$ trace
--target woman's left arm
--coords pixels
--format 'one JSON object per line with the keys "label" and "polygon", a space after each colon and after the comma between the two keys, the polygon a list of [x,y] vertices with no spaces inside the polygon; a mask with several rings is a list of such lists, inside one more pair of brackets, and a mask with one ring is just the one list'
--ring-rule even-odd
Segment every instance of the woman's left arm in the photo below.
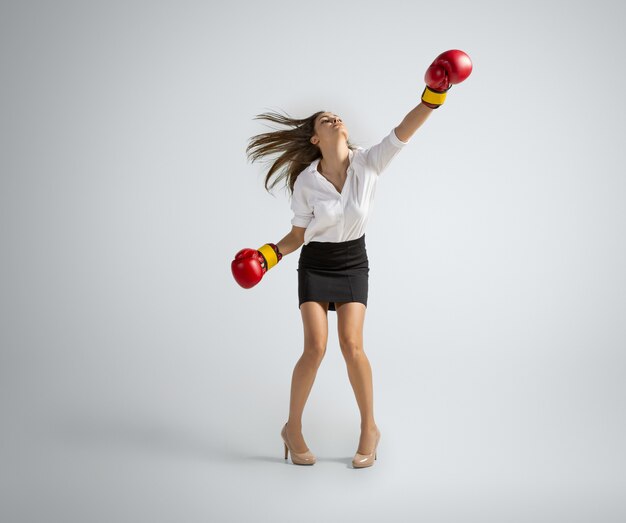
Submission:
{"label": "woman's left arm", "polygon": [[417,130],[426,120],[434,110],[420,102],[417,106],[408,113],[400,124],[400,125],[395,128],[395,133],[400,141],[407,142]]}

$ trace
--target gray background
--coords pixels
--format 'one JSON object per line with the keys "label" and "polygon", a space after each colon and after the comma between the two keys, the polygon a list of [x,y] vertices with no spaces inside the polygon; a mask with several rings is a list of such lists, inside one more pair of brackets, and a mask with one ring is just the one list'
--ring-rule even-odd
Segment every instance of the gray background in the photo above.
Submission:
{"label": "gray background", "polygon": [[[0,520],[9,522],[312,521],[625,521],[624,384],[626,333],[624,132],[624,7],[618,2],[322,2],[3,2],[0,12],[1,100],[1,187]],[[244,152],[248,137],[268,129],[252,117],[266,110],[283,110],[299,118],[324,109],[342,115],[354,142],[364,147],[377,143],[420,101],[425,70],[440,52],[457,48],[471,55],[475,71],[448,96],[382,175],[366,235],[371,272],[363,343],[373,368],[376,419],[382,434],[376,466],[354,471],[349,464],[359,442],[358,410],[337,341],[335,313],[329,313],[329,346],[303,416],[303,434],[319,462],[313,467],[285,465],[279,432],[287,417],[291,373],[304,345],[296,273],[299,251],[285,257],[256,287],[245,291],[233,281],[229,265],[237,250],[279,240],[291,229],[288,193],[277,187],[271,195],[262,188],[266,165],[248,163]]]}

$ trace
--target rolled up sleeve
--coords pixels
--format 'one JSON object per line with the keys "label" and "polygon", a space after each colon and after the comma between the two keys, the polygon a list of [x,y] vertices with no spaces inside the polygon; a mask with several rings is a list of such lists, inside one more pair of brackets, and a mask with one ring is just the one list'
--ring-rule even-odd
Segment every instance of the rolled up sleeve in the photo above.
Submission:
{"label": "rolled up sleeve", "polygon": [[292,195],[291,208],[294,214],[291,223],[294,226],[306,228],[314,217],[313,210],[308,203],[301,183],[299,179],[296,179],[294,186],[294,191]]}
{"label": "rolled up sleeve", "polygon": [[395,133],[395,127],[381,142],[365,150],[365,157],[368,164],[377,174],[381,174],[400,150],[408,143],[400,140]]}

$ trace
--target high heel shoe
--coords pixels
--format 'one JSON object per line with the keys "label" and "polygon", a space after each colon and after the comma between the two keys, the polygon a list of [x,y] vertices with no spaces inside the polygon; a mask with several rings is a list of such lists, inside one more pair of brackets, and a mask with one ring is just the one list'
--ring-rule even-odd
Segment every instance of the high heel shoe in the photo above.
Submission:
{"label": "high heel shoe", "polygon": [[285,460],[288,458],[288,453],[291,452],[291,459],[293,464],[302,465],[313,465],[316,461],[316,457],[312,454],[310,449],[303,453],[295,453],[291,448],[291,446],[288,441],[286,432],[287,422],[281,430],[281,436],[284,442]]}
{"label": "high heel shoe", "polygon": [[380,438],[381,433],[377,428],[377,437],[373,452],[369,454],[361,454],[357,452],[353,458],[352,463],[354,468],[362,468],[372,466],[377,458],[377,448]]}

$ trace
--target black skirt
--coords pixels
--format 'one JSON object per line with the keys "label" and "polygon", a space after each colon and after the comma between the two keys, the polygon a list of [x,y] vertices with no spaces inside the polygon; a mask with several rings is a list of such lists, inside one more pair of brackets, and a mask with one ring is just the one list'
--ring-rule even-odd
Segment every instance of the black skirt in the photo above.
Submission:
{"label": "black skirt", "polygon": [[328,310],[336,311],[335,302],[361,302],[367,307],[369,266],[365,242],[365,233],[360,238],[341,242],[321,242],[311,241],[302,247],[298,264],[298,284],[299,308],[305,301],[329,302]]}

